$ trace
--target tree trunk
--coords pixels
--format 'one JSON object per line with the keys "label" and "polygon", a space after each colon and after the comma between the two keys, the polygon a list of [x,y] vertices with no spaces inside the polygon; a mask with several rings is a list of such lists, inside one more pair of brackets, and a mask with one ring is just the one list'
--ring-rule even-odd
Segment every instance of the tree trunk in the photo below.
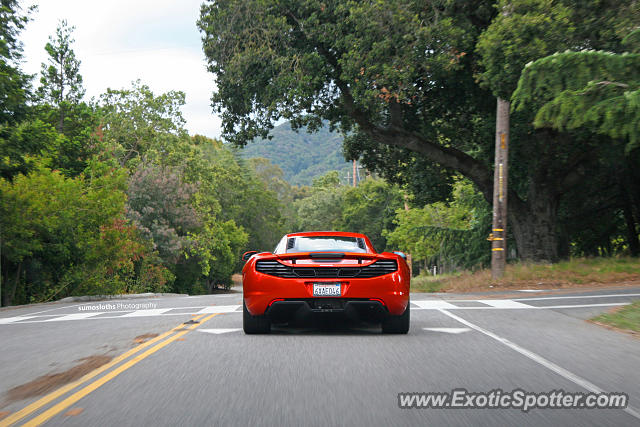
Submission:
{"label": "tree trunk", "polygon": [[64,118],[65,116],[64,109],[63,105],[60,105],[60,109],[59,122],[57,128],[57,129],[59,133],[63,133],[64,125]]}
{"label": "tree trunk", "polygon": [[640,253],[640,243],[638,237],[638,233],[636,229],[636,222],[634,218],[630,201],[625,189],[622,190],[623,194],[622,196],[624,199],[623,214],[625,219],[626,225],[627,239],[629,246],[631,256],[637,257]]}
{"label": "tree trunk", "polygon": [[545,191],[530,194],[529,199],[525,202],[511,198],[509,217],[516,242],[516,247],[520,258],[525,261],[548,262],[558,262],[558,251],[559,237],[557,227],[557,217],[558,203],[556,197]]}
{"label": "tree trunk", "polygon": [[12,305],[13,301],[20,278],[22,271],[22,262],[19,262],[14,282],[10,289],[6,289],[2,296],[3,300],[2,306],[7,306]]}

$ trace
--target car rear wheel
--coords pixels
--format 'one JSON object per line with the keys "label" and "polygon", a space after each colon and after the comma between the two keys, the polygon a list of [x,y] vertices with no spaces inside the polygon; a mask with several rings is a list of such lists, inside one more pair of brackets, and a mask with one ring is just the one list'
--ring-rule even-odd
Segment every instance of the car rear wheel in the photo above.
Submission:
{"label": "car rear wheel", "polygon": [[246,334],[266,334],[270,332],[271,328],[271,323],[269,319],[265,315],[259,316],[254,316],[250,314],[243,300],[243,329]]}
{"label": "car rear wheel", "polygon": [[398,316],[388,316],[382,323],[382,332],[390,334],[407,334],[409,330],[410,324],[410,308],[408,303],[404,313]]}

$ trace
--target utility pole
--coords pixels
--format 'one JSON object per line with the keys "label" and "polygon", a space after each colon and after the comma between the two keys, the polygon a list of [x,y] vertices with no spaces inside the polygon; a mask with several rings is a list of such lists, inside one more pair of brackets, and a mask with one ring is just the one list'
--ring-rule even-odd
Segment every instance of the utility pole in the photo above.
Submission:
{"label": "utility pole", "polygon": [[357,183],[356,178],[357,180],[357,167],[356,160],[353,160],[353,187],[356,187]]}
{"label": "utility pole", "polygon": [[507,205],[508,173],[509,118],[510,111],[510,102],[498,97],[497,102],[496,131],[495,146],[495,164],[494,179],[493,202],[493,211],[492,232],[488,240],[492,242],[491,272],[493,279],[497,279],[503,276],[505,270],[506,258]]}
{"label": "utility pole", "polygon": [[2,226],[0,223],[0,307],[2,307],[2,288],[3,284],[2,275],[2,251],[1,253],[2,247]]}
{"label": "utility pole", "polygon": [[[406,259],[409,269],[410,273],[410,277],[412,277],[412,257],[411,253],[407,253],[407,259]],[[408,197],[407,193],[404,193],[404,207],[405,211],[409,211],[410,208],[408,202]]]}

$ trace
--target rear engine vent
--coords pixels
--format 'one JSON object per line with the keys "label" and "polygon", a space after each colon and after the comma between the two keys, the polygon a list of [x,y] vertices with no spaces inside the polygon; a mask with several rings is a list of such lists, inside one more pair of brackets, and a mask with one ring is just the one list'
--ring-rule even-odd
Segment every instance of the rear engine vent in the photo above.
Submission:
{"label": "rear engine vent", "polygon": [[366,250],[366,246],[365,242],[363,238],[357,238],[357,243],[359,248],[365,250]]}
{"label": "rear engine vent", "polygon": [[395,260],[379,260],[368,266],[361,267],[289,267],[277,261],[268,261],[264,260],[256,262],[256,270],[261,273],[284,278],[372,278],[392,273],[396,271],[398,267]]}

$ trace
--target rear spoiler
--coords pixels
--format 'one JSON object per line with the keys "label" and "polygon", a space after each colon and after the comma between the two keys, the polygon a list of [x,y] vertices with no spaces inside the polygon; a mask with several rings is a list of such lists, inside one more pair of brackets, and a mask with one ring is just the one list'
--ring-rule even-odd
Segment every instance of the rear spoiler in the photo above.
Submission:
{"label": "rear spoiler", "polygon": [[321,253],[317,252],[319,253],[313,252],[315,253],[309,253],[309,258],[333,259],[336,258],[345,258],[345,253],[335,252]]}
{"label": "rear spoiler", "polygon": [[324,259],[328,260],[339,259],[357,259],[361,261],[373,261],[382,258],[379,254],[351,252],[298,252],[300,253],[274,254],[272,259],[289,260],[294,262],[298,259]]}

